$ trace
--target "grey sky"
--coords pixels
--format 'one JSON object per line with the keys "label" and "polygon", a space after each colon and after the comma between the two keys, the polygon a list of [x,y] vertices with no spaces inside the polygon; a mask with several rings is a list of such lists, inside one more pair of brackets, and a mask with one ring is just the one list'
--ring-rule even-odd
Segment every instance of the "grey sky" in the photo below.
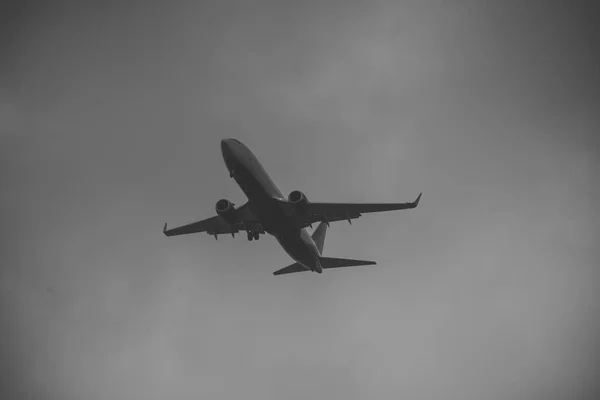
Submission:
{"label": "grey sky", "polygon": [[[592,393],[598,326],[598,170],[599,87],[597,58],[598,37],[588,11],[552,2],[411,1],[407,2],[271,2],[59,3],[17,6],[4,16],[0,84],[0,200],[3,210],[0,283],[1,389],[13,399],[238,399],[575,399]],[[411,201],[422,190],[424,199],[416,210],[363,217],[352,224],[332,224],[325,245],[325,255],[377,260],[379,266],[273,278],[271,272],[291,262],[272,237],[256,242],[199,235],[166,239],[160,231],[165,220],[173,226],[212,216],[216,200],[225,197],[240,205],[246,198],[229,177],[221,159],[219,139],[237,137],[252,149],[284,193],[300,188],[311,199],[326,201]]]}

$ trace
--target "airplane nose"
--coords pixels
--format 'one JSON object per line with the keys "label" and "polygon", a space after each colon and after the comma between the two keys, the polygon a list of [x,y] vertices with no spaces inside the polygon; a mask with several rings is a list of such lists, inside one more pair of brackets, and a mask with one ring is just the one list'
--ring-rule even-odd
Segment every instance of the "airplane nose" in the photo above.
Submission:
{"label": "airplane nose", "polygon": [[225,139],[221,140],[221,148],[222,154],[225,159],[227,159],[231,158],[233,153],[231,144],[230,139]]}
{"label": "airplane nose", "polygon": [[221,146],[222,156],[228,169],[230,172],[230,176],[233,177],[233,170],[235,166],[235,157],[234,152],[232,148],[231,141],[230,139],[222,139],[221,142]]}

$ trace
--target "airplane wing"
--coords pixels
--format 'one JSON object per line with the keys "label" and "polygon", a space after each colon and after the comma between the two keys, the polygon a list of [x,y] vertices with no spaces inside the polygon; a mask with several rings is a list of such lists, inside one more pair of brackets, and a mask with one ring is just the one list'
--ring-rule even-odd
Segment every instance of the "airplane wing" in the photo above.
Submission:
{"label": "airplane wing", "polygon": [[218,215],[210,218],[171,229],[167,229],[167,224],[164,225],[163,232],[166,236],[173,236],[204,232],[215,237],[220,234],[234,234],[240,231],[252,230],[253,232],[266,233],[257,219],[247,203],[235,210],[235,214],[237,221],[235,224],[230,224]]}
{"label": "airplane wing", "polygon": [[349,221],[359,217],[363,214],[368,213],[380,212],[415,208],[418,206],[422,193],[413,202],[401,203],[312,203],[308,203],[306,211],[307,219],[305,222],[307,225],[321,221],[330,222],[345,220]]}

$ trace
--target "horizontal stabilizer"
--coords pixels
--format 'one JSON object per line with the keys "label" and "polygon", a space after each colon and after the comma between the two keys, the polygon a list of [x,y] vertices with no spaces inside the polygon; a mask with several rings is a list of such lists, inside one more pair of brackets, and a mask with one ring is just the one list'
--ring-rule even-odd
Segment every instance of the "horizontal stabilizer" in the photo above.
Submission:
{"label": "horizontal stabilizer", "polygon": [[370,265],[374,265],[377,263],[373,261],[360,260],[348,259],[341,258],[320,257],[320,261],[323,269],[337,268],[344,267],[359,266]]}
{"label": "horizontal stabilizer", "polygon": [[274,272],[273,273],[274,275],[278,275],[294,273],[299,272],[308,271],[310,270],[298,263],[295,263],[288,266]]}
{"label": "horizontal stabilizer", "polygon": [[[320,257],[320,262],[323,269],[357,266],[371,265],[375,265],[377,262],[372,261],[338,258],[324,257]],[[273,275],[278,275],[294,273],[306,271],[311,271],[305,267],[298,263],[295,263],[274,272]]]}

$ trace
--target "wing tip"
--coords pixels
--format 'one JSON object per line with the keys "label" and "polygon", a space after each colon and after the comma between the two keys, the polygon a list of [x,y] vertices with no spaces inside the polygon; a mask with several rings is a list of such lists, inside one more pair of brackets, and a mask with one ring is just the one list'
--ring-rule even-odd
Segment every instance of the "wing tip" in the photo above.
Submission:
{"label": "wing tip", "polygon": [[422,191],[418,196],[414,202],[414,207],[417,207],[420,201],[422,195]]}
{"label": "wing tip", "polygon": [[166,236],[170,236],[167,233],[167,223],[165,222],[163,229],[163,234]]}

